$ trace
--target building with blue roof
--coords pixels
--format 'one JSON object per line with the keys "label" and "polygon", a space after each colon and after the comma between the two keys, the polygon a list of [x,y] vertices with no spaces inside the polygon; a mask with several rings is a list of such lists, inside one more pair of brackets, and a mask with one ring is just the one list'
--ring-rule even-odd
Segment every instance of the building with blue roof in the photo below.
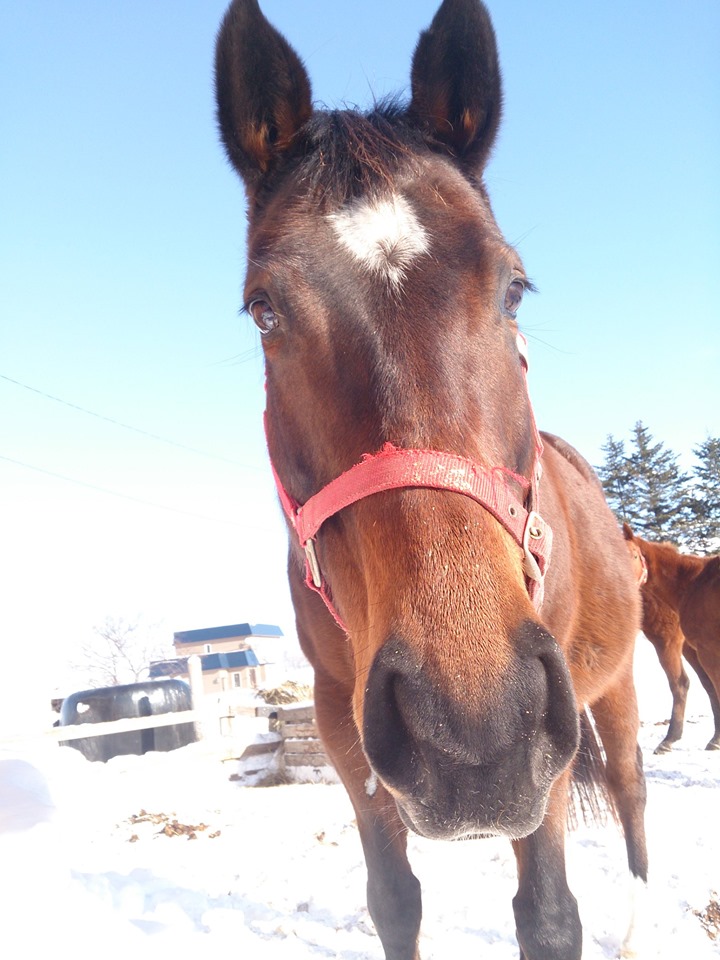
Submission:
{"label": "building with blue roof", "polygon": [[210,694],[232,689],[255,690],[265,683],[267,661],[260,661],[251,645],[251,641],[279,639],[284,636],[279,627],[274,625],[242,623],[174,633],[174,646],[177,654],[176,658],[150,663],[150,679],[157,679],[171,677],[189,680],[188,658],[195,655],[200,658],[205,693]]}

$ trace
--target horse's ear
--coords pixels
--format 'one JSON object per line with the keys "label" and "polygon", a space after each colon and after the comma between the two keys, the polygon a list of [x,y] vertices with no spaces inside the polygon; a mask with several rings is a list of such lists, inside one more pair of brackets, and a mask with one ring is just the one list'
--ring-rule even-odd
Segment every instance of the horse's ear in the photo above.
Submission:
{"label": "horse's ear", "polygon": [[218,34],[215,59],[215,78],[217,114],[221,137],[230,161],[245,182],[248,192],[252,193],[262,177],[270,171],[290,148],[298,130],[309,118],[312,112],[310,83],[302,62],[286,40],[264,17],[256,0],[233,0],[226,13]]}
{"label": "horse's ear", "polygon": [[632,530],[628,523],[624,522],[622,527],[624,538],[629,541],[634,540],[634,535]]}
{"label": "horse's ear", "polygon": [[412,97],[409,113],[436,141],[449,148],[467,174],[479,176],[484,168],[495,139],[501,116],[502,99],[501,78],[494,30],[487,10],[479,0],[444,0],[428,29],[421,34],[414,54],[412,68]]}

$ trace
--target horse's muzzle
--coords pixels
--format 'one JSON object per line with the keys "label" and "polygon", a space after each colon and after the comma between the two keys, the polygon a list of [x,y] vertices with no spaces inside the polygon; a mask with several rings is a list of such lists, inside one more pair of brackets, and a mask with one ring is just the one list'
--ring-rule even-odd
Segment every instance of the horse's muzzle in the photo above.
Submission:
{"label": "horse's muzzle", "polygon": [[[423,837],[453,839],[481,835],[502,835],[517,839],[534,831],[542,823],[550,787],[571,761],[579,743],[579,721],[572,683],[565,660],[554,638],[538,624],[527,621],[512,638],[510,665],[502,679],[489,683],[480,703],[449,696],[442,688],[442,682],[421,664],[417,655],[406,641],[392,636],[383,644],[371,667],[364,699],[363,748],[373,769],[393,795],[405,824]],[[467,690],[477,689],[471,661],[456,664],[468,678]]]}

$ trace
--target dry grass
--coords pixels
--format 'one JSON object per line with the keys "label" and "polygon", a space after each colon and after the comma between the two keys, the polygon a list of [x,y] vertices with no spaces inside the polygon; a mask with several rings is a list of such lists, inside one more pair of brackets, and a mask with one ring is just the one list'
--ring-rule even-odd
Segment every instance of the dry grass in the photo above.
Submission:
{"label": "dry grass", "polygon": [[[163,827],[156,834],[171,837],[183,836],[190,840],[196,840],[199,832],[203,832],[209,829],[208,825],[202,823],[193,825],[182,823],[164,813],[149,813],[142,809],[139,814],[132,815],[127,819],[130,826],[148,822]],[[140,836],[134,832],[128,840],[132,843],[137,842]],[[209,838],[213,839],[219,836],[221,831],[217,830],[208,834]]]}
{"label": "dry grass", "polygon": [[309,700],[313,699],[313,690],[309,685],[299,683],[295,681],[287,681],[278,687],[259,690],[257,695],[266,703],[272,705],[279,705]]}
{"label": "dry grass", "polygon": [[710,900],[707,906],[702,911],[692,911],[699,919],[706,933],[711,940],[716,941],[720,938],[720,904],[717,893],[712,892]]}

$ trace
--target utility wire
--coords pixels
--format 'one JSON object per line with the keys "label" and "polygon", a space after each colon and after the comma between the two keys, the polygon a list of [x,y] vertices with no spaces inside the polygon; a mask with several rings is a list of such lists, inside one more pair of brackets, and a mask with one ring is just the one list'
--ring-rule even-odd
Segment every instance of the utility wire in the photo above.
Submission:
{"label": "utility wire", "polygon": [[256,530],[265,533],[271,532],[268,528],[256,527],[245,524],[240,521],[213,517],[188,511],[136,497],[103,487],[40,467],[9,457],[0,454],[0,460],[74,484],[106,494],[155,508],[164,510],[207,521]]}
{"label": "utility wire", "polygon": [[192,447],[103,415],[43,391],[0,373],[1,379],[41,396],[93,417],[169,445],[206,457],[215,459],[251,470],[258,470],[259,468],[228,458]]}

